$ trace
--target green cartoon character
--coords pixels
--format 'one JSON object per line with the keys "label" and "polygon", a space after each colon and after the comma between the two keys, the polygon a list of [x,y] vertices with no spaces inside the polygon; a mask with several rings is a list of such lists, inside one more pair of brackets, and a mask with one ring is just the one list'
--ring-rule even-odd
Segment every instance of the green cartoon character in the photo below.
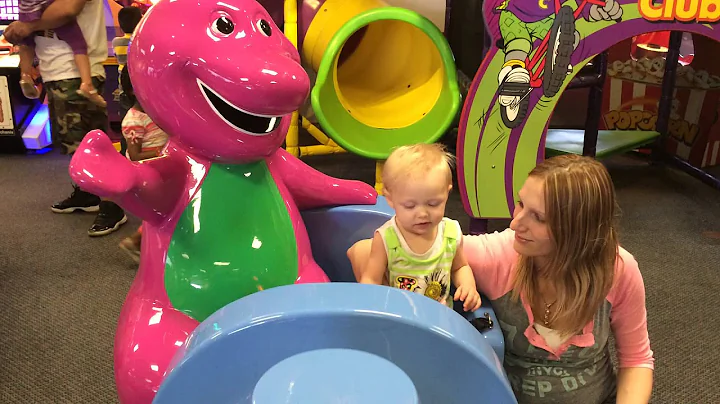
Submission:
{"label": "green cartoon character", "polygon": [[[571,73],[570,56],[579,43],[580,36],[575,27],[576,16],[584,15],[586,21],[619,21],[622,16],[622,9],[617,0],[575,0],[577,4],[576,11],[568,6],[561,6],[560,0],[505,0],[495,9],[499,14],[499,29],[502,40],[498,45],[505,53],[504,63],[498,75],[500,90],[498,100],[505,125],[512,128],[520,125],[526,113],[529,102],[527,96],[534,87],[543,87],[543,93],[547,98],[557,94],[566,76]],[[533,44],[538,40],[542,41],[532,58],[527,60],[533,49]],[[533,71],[539,70],[540,62],[545,59],[542,74]],[[584,9],[589,4],[589,10]]]}

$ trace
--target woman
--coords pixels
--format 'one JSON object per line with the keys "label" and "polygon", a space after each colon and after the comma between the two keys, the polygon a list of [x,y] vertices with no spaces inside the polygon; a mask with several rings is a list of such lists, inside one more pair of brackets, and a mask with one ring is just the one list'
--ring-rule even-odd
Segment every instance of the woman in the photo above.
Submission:
{"label": "woman", "polygon": [[[500,233],[464,237],[463,249],[474,274],[479,291],[491,301],[505,337],[505,369],[519,403],[647,404],[651,395],[654,362],[647,331],[644,284],[636,260],[618,244],[616,219],[617,209],[613,185],[605,166],[592,159],[571,154],[545,160],[533,169],[521,190],[510,228]],[[619,373],[615,376],[610,359],[608,338],[613,333],[619,362]],[[347,252],[354,265],[366,257],[365,244],[357,244]]]}

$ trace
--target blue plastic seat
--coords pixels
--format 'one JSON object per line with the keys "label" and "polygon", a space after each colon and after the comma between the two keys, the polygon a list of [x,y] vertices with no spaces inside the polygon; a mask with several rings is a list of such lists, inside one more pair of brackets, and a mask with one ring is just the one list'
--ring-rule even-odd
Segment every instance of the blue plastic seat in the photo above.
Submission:
{"label": "blue plastic seat", "polygon": [[477,313],[458,313],[424,296],[384,286],[357,284],[346,256],[346,249],[360,239],[372,237],[374,230],[391,217],[392,212],[382,197],[376,206],[343,206],[304,212],[303,217],[311,239],[314,257],[334,283],[283,286],[256,293],[225,306],[200,324],[174,358],[154,402],[175,404],[205,402],[220,403],[287,404],[363,403],[388,404],[492,402],[500,404],[516,402],[502,367],[503,339],[498,325],[480,333],[467,319],[487,313],[497,325],[493,310],[485,304]]}
{"label": "blue plastic seat", "polygon": [[[310,210],[302,213],[305,224],[310,238],[313,255],[316,261],[333,282],[357,282],[345,251],[359,240],[372,238],[375,230],[392,217],[394,213],[384,197],[379,197],[375,205],[352,205]],[[462,312],[462,304],[456,304],[455,309],[468,319],[488,316],[495,326],[482,334],[502,362],[504,358],[504,340],[502,332],[499,328],[495,314],[487,299],[482,296],[482,306],[473,313]]]}

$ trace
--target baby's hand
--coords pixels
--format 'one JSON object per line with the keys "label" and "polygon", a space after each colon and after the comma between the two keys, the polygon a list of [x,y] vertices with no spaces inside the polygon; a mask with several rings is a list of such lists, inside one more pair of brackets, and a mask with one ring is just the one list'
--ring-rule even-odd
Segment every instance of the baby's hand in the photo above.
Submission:
{"label": "baby's hand", "polygon": [[481,300],[479,294],[476,289],[474,284],[470,285],[460,285],[456,290],[454,297],[455,301],[459,300],[463,301],[463,310],[469,312],[475,311],[479,308],[481,304]]}

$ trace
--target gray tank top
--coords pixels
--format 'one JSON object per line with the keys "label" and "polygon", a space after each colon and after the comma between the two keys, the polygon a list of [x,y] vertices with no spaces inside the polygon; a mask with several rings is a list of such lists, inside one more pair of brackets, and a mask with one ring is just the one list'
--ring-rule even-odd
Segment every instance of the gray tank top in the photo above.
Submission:
{"label": "gray tank top", "polygon": [[[557,358],[553,358],[551,353],[530,343],[525,332],[529,325],[528,316],[521,302],[512,300],[511,293],[507,293],[499,298],[491,301],[496,314],[505,339],[505,358],[504,367],[519,404],[604,404],[615,403],[616,387],[616,377],[612,363],[608,342],[611,332],[609,315],[612,304],[606,300],[594,318],[592,333],[595,342],[589,347],[571,346]],[[539,338],[533,334],[532,338]]]}

